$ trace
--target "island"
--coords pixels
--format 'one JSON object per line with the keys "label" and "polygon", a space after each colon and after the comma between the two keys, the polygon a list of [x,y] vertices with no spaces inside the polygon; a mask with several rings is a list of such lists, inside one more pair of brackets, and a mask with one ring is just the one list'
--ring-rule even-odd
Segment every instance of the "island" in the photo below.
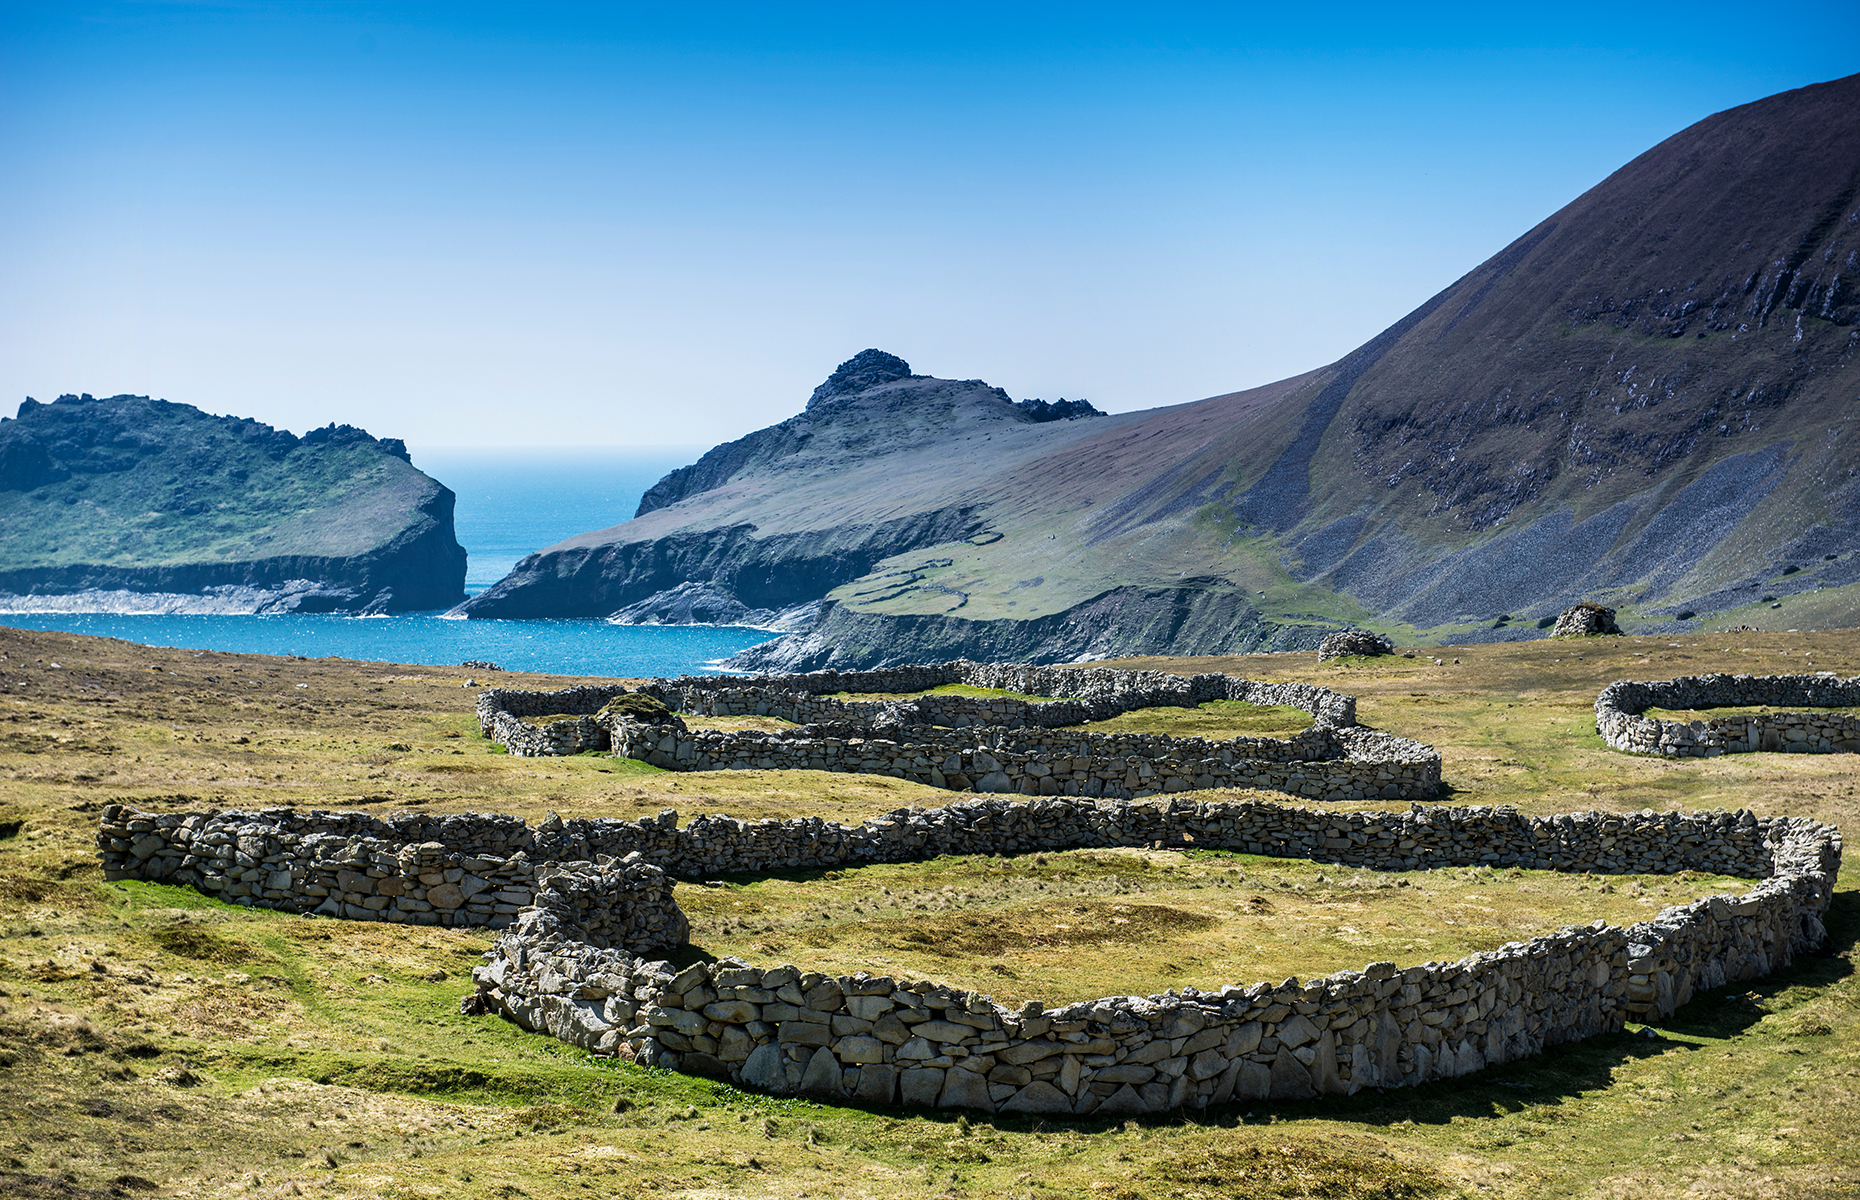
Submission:
{"label": "island", "polygon": [[332,424],[299,437],[254,420],[209,414],[193,406],[132,395],[63,395],[51,404],[25,399],[14,419],[0,418],[0,610],[201,613],[349,612],[371,614],[443,609],[462,600],[466,554],[454,535],[454,493],[413,466],[403,441],[377,438],[356,427]]}

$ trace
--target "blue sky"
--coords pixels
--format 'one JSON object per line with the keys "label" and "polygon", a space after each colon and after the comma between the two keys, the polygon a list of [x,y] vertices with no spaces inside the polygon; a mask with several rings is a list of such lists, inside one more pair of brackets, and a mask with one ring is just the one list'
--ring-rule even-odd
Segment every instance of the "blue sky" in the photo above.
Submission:
{"label": "blue sky", "polygon": [[1809,0],[1774,17],[1748,5],[1478,6],[728,5],[0,3],[0,413],[28,394],[144,392],[301,430],[336,419],[420,445],[708,445],[790,415],[839,360],[870,344],[904,355],[920,372],[989,380],[1019,397],[1087,397],[1113,411],[1169,404],[1270,381],[1338,358],[1640,152],[1706,114],[1860,68],[1860,5]]}

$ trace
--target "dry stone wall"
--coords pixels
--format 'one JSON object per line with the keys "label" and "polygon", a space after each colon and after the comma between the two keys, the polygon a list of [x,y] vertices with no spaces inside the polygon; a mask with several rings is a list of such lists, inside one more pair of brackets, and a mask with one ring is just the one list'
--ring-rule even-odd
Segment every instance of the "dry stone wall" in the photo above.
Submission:
{"label": "dry stone wall", "polygon": [[[360,813],[282,809],[154,814],[112,804],[102,814],[97,845],[106,880],[136,879],[191,886],[230,903],[355,920],[443,926],[505,926],[554,888],[582,896],[580,926],[604,944],[644,951],[684,946],[689,929],[662,868],[639,859],[586,856],[581,862],[559,854],[550,836],[563,827],[559,819],[533,831],[521,818],[486,814],[433,817],[405,813],[385,820]],[[588,906],[593,895],[604,896],[598,912]]]}
{"label": "dry stone wall", "polygon": [[1860,706],[1860,678],[1840,679],[1831,673],[1764,676],[1719,673],[1657,681],[1617,681],[1602,690],[1595,704],[1597,730],[1608,745],[1618,750],[1678,757],[1706,757],[1753,751],[1807,753],[1860,752],[1860,715],[1823,712],[1784,712],[1730,715],[1689,722],[1642,717],[1646,708],[1693,709],[1757,706],[1838,708]]}
{"label": "dry stone wall", "polygon": [[[1213,815],[1180,802],[1126,807],[1129,833],[1229,827],[1228,844],[1273,853],[1304,847],[1316,858],[1388,867],[1517,859],[1598,870],[1697,869],[1769,876],[1751,892],[1667,908],[1651,921],[1620,929],[1596,922],[1449,962],[1402,968],[1386,962],[1309,981],[1099,1000],[1053,1008],[1005,1009],[984,996],[917,981],[761,967],[730,958],[687,966],[641,961],[577,937],[568,926],[521,927],[500,936],[469,1003],[588,1049],[775,1092],[869,1103],[971,1108],[994,1112],[1120,1115],[1266,1098],[1295,1099],[1422,1083],[1529,1056],[1547,1047],[1668,1015],[1699,991],[1762,975],[1821,942],[1841,849],[1837,831],[1812,821],[1736,814],[1586,814],[1527,819],[1507,810],[1449,810],[1418,814],[1329,814],[1277,808],[1272,831],[1231,810]],[[1010,807],[1072,807],[1059,800]]]}
{"label": "dry stone wall", "polygon": [[[1251,802],[1196,803],[1182,797],[1143,803],[1058,797],[1017,802],[989,796],[930,810],[902,810],[854,828],[813,819],[753,822],[701,817],[680,830],[675,812],[637,822],[553,819],[534,829],[516,818],[473,814],[445,817],[270,810],[156,815],[112,805],[102,816],[98,846],[107,876],[187,883],[241,904],[402,923],[505,925],[466,1003],[585,1048],[785,1094],[1001,1112],[1119,1115],[1265,1098],[1302,1098],[1449,1078],[1673,1011],[1698,991],[1760,976],[1820,942],[1842,851],[1838,830],[1808,820],[1737,813],[1586,813],[1534,819],[1503,807],[1340,813]],[[1385,962],[1319,979],[1006,1010],[986,997],[921,981],[819,974],[726,959],[678,968],[654,956],[682,948],[689,928],[673,900],[671,876],[980,853],[1162,844],[1207,846],[1388,870],[1490,864],[1608,873],[1695,870],[1764,878],[1751,892],[1675,906],[1633,927],[1577,926],[1456,961],[1403,968]]]}
{"label": "dry stone wall", "polygon": [[[611,743],[607,728],[594,717],[605,704],[630,690],[622,685],[572,687],[551,691],[525,691],[513,689],[490,689],[480,695],[476,707],[482,735],[502,744],[514,756],[569,756],[589,750],[607,750]],[[576,719],[552,721],[543,726],[531,725],[521,718],[558,714],[585,714]]]}
{"label": "dry stone wall", "polygon": [[1028,795],[1134,798],[1199,789],[1248,787],[1292,792],[1321,800],[1424,799],[1436,795],[1440,780],[1439,755],[1423,744],[1373,731],[1322,726],[1292,739],[1177,739],[1164,736],[972,727],[954,731],[925,726],[890,729],[812,724],[779,734],[744,731],[689,730],[616,721],[611,728],[616,752],[671,770],[802,769],[881,774],[950,789]]}
{"label": "dry stone wall", "polygon": [[[1440,758],[1429,746],[1355,726],[1355,699],[1308,684],[1252,681],[1218,674],[1188,675],[1103,669],[1078,670],[961,662],[862,672],[831,672],[754,678],[698,677],[651,681],[640,689],[674,710],[704,716],[762,715],[799,723],[785,732],[690,730],[681,722],[645,724],[618,714],[593,715],[624,688],[584,688],[550,692],[490,691],[479,702],[480,729],[519,755],[564,754],[602,748],[670,770],[801,769],[883,774],[959,791],[1124,798],[1219,787],[1263,787],[1325,800],[1422,799],[1437,794]],[[1142,708],[1196,705],[1213,699],[1293,706],[1313,714],[1314,728],[1294,738],[1179,739],[1161,736],[1103,734],[1063,728]],[[908,694],[950,683],[1056,697],[1051,701]],[[520,716],[590,713],[537,728]],[[897,701],[844,701],[833,697],[842,694],[901,694]]]}

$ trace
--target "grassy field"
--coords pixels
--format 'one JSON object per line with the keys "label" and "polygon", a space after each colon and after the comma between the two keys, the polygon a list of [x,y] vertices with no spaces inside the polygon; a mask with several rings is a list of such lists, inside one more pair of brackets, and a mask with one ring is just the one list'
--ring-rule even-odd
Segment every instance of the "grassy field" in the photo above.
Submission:
{"label": "grassy field", "polygon": [[692,919],[692,944],[705,952],[840,974],[859,969],[896,976],[928,977],[988,993],[1013,1008],[1030,999],[1052,1006],[1106,995],[1152,994],[1189,984],[1211,990],[1230,982],[1317,976],[1379,960],[1450,961],[1537,932],[1603,917],[1620,924],[1644,919],[1666,905],[1750,887],[1747,882],[1709,875],[1590,877],[1531,871],[1454,870],[1380,873],[1239,854],[1118,849],[1023,855],[1010,858],[951,858],[721,883],[721,887],[680,889],[680,902]]}
{"label": "grassy field", "polygon": [[[1837,893],[1830,947],[1765,981],[1702,996],[1655,1032],[1602,1038],[1449,1083],[1331,1102],[1268,1104],[1112,1124],[827,1107],[594,1060],[493,1018],[456,1014],[487,934],[345,923],[229,908],[183,888],[102,884],[91,854],[97,812],[115,800],[154,809],[283,805],[633,817],[660,810],[860,818],[950,794],[890,779],[793,772],[666,773],[602,757],[512,759],[478,737],[461,670],[152,649],[104,640],[0,629],[0,1167],[0,1196],[791,1197],[1019,1197],[1848,1196],[1860,1188],[1860,994],[1850,967],[1860,908],[1851,882]],[[1302,976],[1385,957],[1404,963],[1449,956],[1580,917],[1628,920],[1686,896],[1735,886],[1710,878],[1591,878],[1469,871],[1397,876],[1227,855],[1108,851],[933,862],[680,888],[702,950],[843,967],[865,962],[1051,1002],[1176,983]],[[1452,803],[1509,803],[1526,810],[1746,807],[1853,823],[1857,757],[1755,754],[1675,761],[1613,753],[1593,734],[1591,704],[1604,682],[1719,670],[1860,672],[1860,633],[1740,634],[1440,648],[1427,657],[1317,663],[1313,654],[1132,664],[1317,682],[1359,695],[1364,721],[1441,747]],[[567,680],[510,674],[505,686],[559,686]]]}

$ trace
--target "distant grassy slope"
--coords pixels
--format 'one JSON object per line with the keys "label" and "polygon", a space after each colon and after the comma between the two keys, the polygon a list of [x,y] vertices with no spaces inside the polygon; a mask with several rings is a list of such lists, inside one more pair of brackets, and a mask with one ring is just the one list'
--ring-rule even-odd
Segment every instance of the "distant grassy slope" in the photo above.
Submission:
{"label": "distant grassy slope", "polygon": [[262,587],[301,577],[356,591],[358,608],[386,588],[394,593],[393,608],[442,607],[461,598],[464,555],[452,531],[453,493],[412,466],[401,443],[345,426],[313,431],[302,439],[248,419],[212,416],[190,406],[121,395],[103,400],[67,396],[52,404],[24,403],[18,417],[0,424],[0,590],[47,593],[95,588],[187,592],[210,586],[247,584]]}

